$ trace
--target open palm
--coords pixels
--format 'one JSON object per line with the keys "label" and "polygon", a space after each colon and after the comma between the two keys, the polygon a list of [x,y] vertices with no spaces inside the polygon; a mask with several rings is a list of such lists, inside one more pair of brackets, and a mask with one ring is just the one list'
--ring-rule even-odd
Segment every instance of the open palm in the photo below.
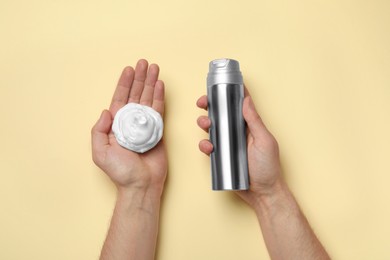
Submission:
{"label": "open palm", "polygon": [[167,172],[167,161],[166,150],[162,139],[157,146],[145,153],[141,154],[130,151],[120,146],[111,130],[113,119],[118,110],[128,103],[137,103],[151,107],[162,115],[164,112],[164,83],[158,79],[159,72],[159,68],[155,63],[149,66],[147,60],[139,60],[134,71],[133,67],[126,67],[123,71],[118,82],[109,110],[104,110],[100,118],[92,129],[92,144],[93,160],[114,182],[118,187],[129,187],[146,188],[152,185],[163,185]]}

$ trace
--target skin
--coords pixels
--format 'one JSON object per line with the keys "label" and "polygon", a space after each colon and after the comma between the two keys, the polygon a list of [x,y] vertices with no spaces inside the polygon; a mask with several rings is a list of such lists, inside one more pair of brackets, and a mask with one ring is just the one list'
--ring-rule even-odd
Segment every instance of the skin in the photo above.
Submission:
{"label": "skin", "polygon": [[135,68],[129,67],[124,68],[115,90],[109,110],[104,110],[92,130],[92,152],[94,161],[110,178],[117,187],[117,199],[110,226],[101,254],[100,259],[154,259],[158,229],[160,203],[168,166],[166,149],[162,139],[157,146],[145,153],[139,154],[125,149],[118,144],[111,130],[114,116],[119,109],[130,102],[137,103],[151,107],[163,116],[164,112],[164,82],[158,79],[159,67],[155,64],[148,65],[147,60],[139,60]]}
{"label": "skin", "polygon": [[[110,226],[101,254],[100,259],[154,259],[158,232],[160,203],[166,177],[168,164],[166,150],[163,140],[153,149],[143,154],[134,153],[121,147],[117,142],[111,130],[113,119],[117,111],[127,103],[132,102],[150,106],[162,115],[164,114],[164,83],[158,79],[159,68],[155,63],[149,66],[147,60],[139,60],[135,68],[127,67],[123,70],[114,93],[109,110],[104,110],[92,130],[92,153],[94,162],[106,173],[117,187],[117,199]],[[248,127],[248,162],[250,178],[250,190],[235,192],[254,209],[259,221],[267,248],[272,259],[330,259],[328,255],[310,227],[288,187],[282,178],[279,157],[278,145],[275,139],[265,126],[257,112],[247,89],[243,105],[243,115]],[[199,144],[200,151],[208,155],[212,152],[213,147],[209,140],[202,140]],[[207,116],[198,117],[198,125],[207,132],[211,124]],[[203,96],[197,102],[198,108],[207,109],[207,96]]]}
{"label": "skin", "polygon": [[[245,96],[243,104],[243,115],[248,127],[247,137],[248,163],[250,182],[250,189],[246,191],[236,191],[236,194],[252,207],[256,213],[270,257],[273,259],[331,259],[315,235],[292,194],[283,179],[281,173],[278,144],[272,134],[268,131],[257,112],[252,99],[247,89],[245,89]],[[213,146],[209,140],[203,140],[199,142],[199,150],[209,156],[213,150]],[[200,116],[197,121],[199,127],[208,132],[211,125],[210,119],[206,116]],[[207,97],[203,96],[198,99],[197,104],[198,108],[207,109]]]}

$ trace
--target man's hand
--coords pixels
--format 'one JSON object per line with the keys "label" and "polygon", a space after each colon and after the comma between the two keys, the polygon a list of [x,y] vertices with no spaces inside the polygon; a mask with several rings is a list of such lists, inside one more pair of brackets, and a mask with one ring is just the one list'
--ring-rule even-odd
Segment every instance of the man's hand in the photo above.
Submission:
{"label": "man's hand", "polygon": [[[248,162],[250,182],[250,189],[246,191],[237,191],[236,193],[254,209],[258,218],[266,245],[271,259],[322,259],[326,260],[330,259],[327,253],[313,232],[307,220],[301,211],[295,199],[291,193],[287,185],[282,178],[279,157],[278,145],[275,139],[272,135],[266,128],[256,110],[252,100],[246,89],[243,105],[243,115],[248,127],[247,136],[247,144]],[[209,140],[202,140],[199,144],[199,149],[204,153],[208,155],[213,151],[213,146]],[[210,128],[211,122],[207,116],[200,116],[197,121],[199,126],[206,131]],[[197,102],[197,106],[207,110],[207,96],[202,96]]]}
{"label": "man's hand", "polygon": [[166,152],[163,140],[155,147],[151,150],[143,154],[139,154],[128,150],[120,146],[117,142],[111,128],[115,114],[121,108],[128,103],[137,103],[151,107],[162,115],[164,112],[164,81],[158,80],[159,70],[158,65],[153,64],[148,67],[148,62],[145,60],[139,60],[134,71],[133,67],[126,67],[123,71],[118,82],[109,110],[104,110],[92,130],[92,147],[93,159],[96,165],[100,167],[111,179],[116,185],[119,191],[131,189],[140,189],[145,191],[151,188],[161,193],[162,191],[167,172],[167,159]]}
{"label": "man's hand", "polygon": [[[243,115],[248,127],[247,136],[248,164],[250,179],[250,189],[247,191],[237,191],[236,193],[245,201],[253,207],[257,199],[264,195],[269,194],[278,188],[279,183],[281,180],[278,145],[275,139],[272,135],[266,128],[257,112],[247,89],[245,89],[245,96],[243,104]],[[204,153],[208,155],[213,151],[213,146],[209,140],[202,140],[199,144],[199,149]],[[197,121],[198,125],[207,132],[211,125],[210,119],[206,116],[200,116]],[[197,102],[197,106],[204,109],[207,109],[207,96],[201,96]]]}
{"label": "man's hand", "polygon": [[155,64],[148,66],[147,60],[139,60],[134,71],[133,67],[126,67],[122,73],[112,99],[109,110],[104,110],[92,130],[92,146],[93,160],[111,179],[116,185],[118,189],[117,199],[110,226],[101,254],[100,259],[113,259],[117,260],[126,259],[154,259],[158,231],[161,196],[167,172],[167,158],[163,139],[159,142],[157,146],[145,153],[139,154],[126,149],[119,145],[111,129],[114,117],[118,110],[128,103],[137,103],[151,107],[163,116],[164,110],[164,83],[158,79],[159,67]]}

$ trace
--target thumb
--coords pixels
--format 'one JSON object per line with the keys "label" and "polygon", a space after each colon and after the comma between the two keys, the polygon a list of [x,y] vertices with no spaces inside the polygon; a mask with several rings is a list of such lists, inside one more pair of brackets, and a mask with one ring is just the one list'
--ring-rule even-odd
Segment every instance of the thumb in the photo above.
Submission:
{"label": "thumb", "polygon": [[109,144],[109,139],[108,135],[110,131],[112,122],[112,118],[111,114],[108,110],[104,110],[101,115],[99,119],[96,123],[92,129],[91,133],[92,139],[92,146],[93,158],[96,163],[96,159],[101,158]]}
{"label": "thumb", "polygon": [[243,116],[247,124],[248,128],[250,132],[255,138],[260,136],[261,132],[265,129],[265,126],[262,121],[258,113],[257,112],[252,99],[250,96],[246,96],[243,102]]}

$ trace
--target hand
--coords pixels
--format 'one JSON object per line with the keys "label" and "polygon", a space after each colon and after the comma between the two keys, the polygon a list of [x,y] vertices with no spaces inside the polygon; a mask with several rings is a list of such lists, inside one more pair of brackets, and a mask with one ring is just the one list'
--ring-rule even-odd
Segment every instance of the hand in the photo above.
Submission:
{"label": "hand", "polygon": [[[246,191],[236,191],[236,193],[254,209],[259,221],[267,248],[271,259],[330,259],[327,253],[315,235],[286,184],[282,179],[279,157],[278,145],[275,139],[272,135],[266,128],[257,112],[247,89],[245,89],[245,97],[243,103],[243,116],[247,124],[247,145],[248,163],[250,182],[250,189]],[[199,149],[204,153],[208,155],[213,151],[213,146],[209,140],[202,140],[199,144]],[[210,128],[211,122],[207,116],[200,116],[197,121],[199,126],[206,131]],[[197,106],[207,110],[207,97],[202,95],[197,102]]]}
{"label": "hand", "polygon": [[162,139],[157,146],[145,153],[139,154],[121,147],[117,142],[111,128],[115,114],[121,108],[128,103],[137,103],[151,107],[163,116],[164,110],[164,81],[158,80],[159,70],[158,65],[153,64],[148,67],[148,62],[145,60],[139,60],[134,71],[133,67],[126,67],[122,72],[109,109],[102,112],[100,118],[92,129],[92,153],[95,164],[101,168],[111,179],[117,186],[119,191],[125,190],[140,189],[145,191],[151,188],[158,191],[161,195],[167,172],[167,159],[166,150]]}
{"label": "hand", "polygon": [[[270,194],[280,187],[281,179],[281,169],[279,159],[278,145],[275,139],[265,126],[256,110],[253,102],[247,89],[245,89],[245,96],[243,104],[243,116],[247,124],[247,139],[248,163],[250,182],[250,189],[247,191],[237,191],[236,193],[245,201],[252,206],[256,205],[256,200],[262,197]],[[209,140],[202,140],[199,144],[199,150],[208,155],[213,152],[213,146]],[[206,116],[200,116],[197,121],[199,127],[207,132],[211,125],[210,119]],[[207,96],[203,96],[198,99],[197,104],[199,108],[207,109]]]}

